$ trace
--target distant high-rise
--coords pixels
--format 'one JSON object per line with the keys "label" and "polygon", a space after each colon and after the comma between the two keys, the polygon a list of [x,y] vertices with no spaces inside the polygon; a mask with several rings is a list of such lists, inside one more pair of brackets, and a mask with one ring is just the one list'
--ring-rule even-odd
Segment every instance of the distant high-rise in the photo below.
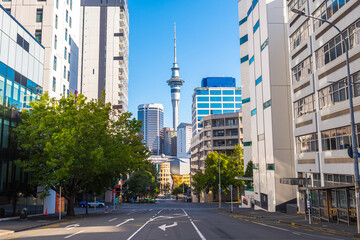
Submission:
{"label": "distant high-rise", "polygon": [[161,129],[161,154],[164,154],[170,156],[176,156],[177,154],[176,150],[177,140],[177,133],[173,128],[165,127]]}
{"label": "distant high-rise", "polygon": [[160,132],[163,127],[164,122],[163,121],[164,117],[163,108],[163,104],[142,104],[138,106],[138,120],[142,122],[142,129],[144,141],[147,146],[152,153],[152,155],[161,155],[160,140]]}
{"label": "distant high-rise", "polygon": [[179,112],[180,92],[180,88],[183,84],[184,82],[185,81],[180,78],[179,71],[180,69],[177,64],[176,45],[176,23],[174,26],[174,61],[172,69],[171,67],[172,72],[172,76],[171,77],[167,82],[168,84],[171,88],[171,95],[173,110],[173,128],[176,129],[178,125],[179,119]]}
{"label": "distant high-rise", "polygon": [[190,158],[191,153],[190,148],[191,146],[192,130],[191,124],[187,123],[180,123],[177,129],[177,157],[180,158]]}
{"label": "distant high-rise", "polygon": [[230,77],[209,77],[202,79],[201,87],[199,87],[194,89],[192,108],[192,132],[193,136],[200,131],[202,127],[200,123],[201,119],[205,116],[212,114],[218,114],[239,112],[239,110],[242,106],[241,101],[241,88],[236,87],[235,79]]}
{"label": "distant high-rise", "polygon": [[105,90],[105,102],[109,102],[114,106],[127,112],[128,107],[128,65],[129,43],[129,20],[127,0],[108,0],[104,1],[94,0],[81,1],[81,34],[79,74],[80,88],[80,92],[90,99],[97,99],[101,97],[103,91]]}

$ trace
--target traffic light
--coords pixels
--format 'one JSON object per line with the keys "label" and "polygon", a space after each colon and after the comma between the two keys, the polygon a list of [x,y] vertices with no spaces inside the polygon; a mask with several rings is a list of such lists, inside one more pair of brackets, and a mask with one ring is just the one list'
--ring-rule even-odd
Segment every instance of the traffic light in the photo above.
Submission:
{"label": "traffic light", "polygon": [[118,184],[116,187],[117,196],[121,195],[120,194],[120,186]]}
{"label": "traffic light", "polygon": [[350,146],[349,145],[348,149],[347,153],[348,151],[348,156],[351,158],[353,158],[353,153],[352,146]]}

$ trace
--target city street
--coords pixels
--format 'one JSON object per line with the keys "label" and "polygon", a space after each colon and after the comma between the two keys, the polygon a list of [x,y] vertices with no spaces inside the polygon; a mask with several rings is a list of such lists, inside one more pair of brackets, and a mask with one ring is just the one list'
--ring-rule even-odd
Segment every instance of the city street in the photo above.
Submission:
{"label": "city street", "polygon": [[80,218],[43,227],[20,232],[0,237],[0,239],[29,239],[33,240],[58,239],[65,239],[78,240],[83,239],[90,240],[125,239],[129,240],[156,239],[197,239],[201,240],[210,239],[322,239],[351,239],[349,238],[330,234],[279,223],[267,221],[259,219],[248,218],[244,216],[235,218],[223,211],[219,211],[216,204],[179,203],[173,200],[160,200],[160,203],[147,205],[141,204],[135,204],[123,205],[119,211],[105,214],[93,215],[87,218]]}

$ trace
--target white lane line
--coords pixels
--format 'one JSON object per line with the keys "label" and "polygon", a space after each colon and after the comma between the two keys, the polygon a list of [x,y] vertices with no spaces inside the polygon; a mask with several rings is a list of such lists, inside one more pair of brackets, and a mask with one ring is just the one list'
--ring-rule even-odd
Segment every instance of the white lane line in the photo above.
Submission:
{"label": "white lane line", "polygon": [[[193,222],[191,218],[189,218],[190,221],[196,231],[201,239],[202,240],[206,240],[206,239],[203,235],[199,230],[195,224]],[[189,217],[189,215],[184,211],[186,210],[182,209],[185,214],[185,215]]]}
{"label": "white lane line", "polygon": [[65,237],[63,238],[66,239],[81,233],[85,231],[86,230],[82,230],[80,231],[75,233]]}
{"label": "white lane line", "polygon": [[72,224],[67,226],[66,225],[65,230],[71,230],[75,228],[81,226],[78,224]]}
{"label": "white lane line", "polygon": [[148,210],[151,212],[153,209]]}
{"label": "white lane line", "polygon": [[136,211],[128,213],[125,215],[130,215],[136,213]]}
{"label": "white lane line", "polygon": [[115,218],[108,220],[108,222],[111,222],[117,219],[118,218]]}
{"label": "white lane line", "polygon": [[130,221],[133,221],[135,219],[133,218],[129,219],[128,219],[121,223],[115,226],[116,227],[118,227]]}
{"label": "white lane line", "polygon": [[[136,231],[128,238],[126,239],[129,240],[131,239],[142,229],[150,222],[154,220],[154,218],[151,218],[146,222]],[[161,211],[165,209],[160,209],[162,210],[158,211],[159,212],[155,214],[155,216],[161,212]]]}
{"label": "white lane line", "polygon": [[257,223],[258,225],[262,225],[263,226],[272,228],[284,231],[291,232],[294,234],[299,235],[305,235],[318,238],[328,239],[341,240],[341,238],[336,238],[326,237],[318,235],[311,234],[299,232],[293,232],[290,230],[277,227],[261,223]]}

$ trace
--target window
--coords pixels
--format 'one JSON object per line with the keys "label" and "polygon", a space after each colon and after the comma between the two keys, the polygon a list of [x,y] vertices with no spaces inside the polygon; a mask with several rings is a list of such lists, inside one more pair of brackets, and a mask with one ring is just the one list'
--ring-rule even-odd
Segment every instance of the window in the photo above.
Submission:
{"label": "window", "polygon": [[234,97],[223,97],[223,101],[234,101]]}
{"label": "window", "polygon": [[263,108],[265,109],[271,106],[271,99],[267,101],[263,104]]}
{"label": "window", "polygon": [[65,41],[67,41],[68,37],[68,31],[66,27],[65,32]]}
{"label": "window", "polygon": [[254,56],[252,56],[249,61],[249,65],[254,62]]}
{"label": "window", "polygon": [[37,9],[36,12],[36,22],[42,22],[43,18],[43,10],[41,9]]}
{"label": "window", "polygon": [[256,32],[259,27],[259,19],[255,24],[253,28],[254,34]]}
{"label": "window", "polygon": [[293,83],[294,83],[298,82],[312,74],[312,63],[311,56],[310,56],[304,60],[292,69],[292,77]]}
{"label": "window", "polygon": [[63,96],[65,96],[66,88],[64,84],[63,87]]}
{"label": "window", "polygon": [[244,142],[243,145],[246,146],[252,146],[252,142],[251,141],[249,142]]}
{"label": "window", "polygon": [[196,95],[209,95],[209,91],[207,90],[197,90],[196,93]]}
{"label": "window", "polygon": [[209,103],[198,103],[197,106],[197,108],[209,108]]}
{"label": "window", "polygon": [[256,114],[256,108],[251,111],[251,116],[257,115]]}
{"label": "window", "polygon": [[290,36],[290,42],[291,50],[293,50],[303,42],[309,37],[309,20],[305,22]]}
{"label": "window", "polygon": [[69,44],[71,47],[71,35],[69,33]]}
{"label": "window", "polygon": [[210,101],[215,102],[215,101],[219,101],[220,102],[221,101],[221,97],[210,97]]}
{"label": "window", "polygon": [[243,18],[243,19],[239,21],[239,26],[240,26],[246,22],[247,21],[247,17]]}
{"label": "window", "polygon": [[59,0],[56,0],[56,8],[58,9],[59,4]]}
{"label": "window", "polygon": [[201,115],[199,114],[204,115],[209,115],[209,110],[198,110],[198,114]]}
{"label": "window", "polygon": [[54,49],[57,49],[57,35],[55,35],[54,40]]}
{"label": "window", "polygon": [[[351,133],[350,126],[346,126],[348,127],[343,127],[335,129],[324,131],[321,132],[322,144],[322,150],[324,151],[337,150],[347,149],[351,144]],[[357,132],[357,136],[358,134],[360,132]]]}
{"label": "window", "polygon": [[42,33],[42,31],[40,30],[36,30],[35,33],[35,37],[38,42],[41,43]]}
{"label": "window", "polygon": [[65,46],[64,51],[64,58],[66,61],[67,57],[67,48]]}
{"label": "window", "polygon": [[223,95],[234,95],[234,91],[232,90],[223,90]]}
{"label": "window", "polygon": [[53,63],[53,70],[55,70],[56,72],[57,66],[57,60],[56,56],[54,56]]}
{"label": "window", "polygon": [[[313,13],[314,17],[320,18],[324,20],[328,20],[334,14],[343,6],[351,0],[327,0]],[[318,29],[323,23],[323,21],[315,20],[314,23],[314,30]]]}
{"label": "window", "polygon": [[221,95],[221,90],[211,90],[210,93],[210,95]]}
{"label": "window", "polygon": [[234,103],[223,103],[223,108],[234,108]]}
{"label": "window", "polygon": [[242,104],[244,104],[250,102],[250,98],[247,98],[242,100]]}
{"label": "window", "polygon": [[248,35],[247,34],[245,35],[244,36],[240,38],[240,45],[241,45],[247,42],[248,40]]}
{"label": "window", "polygon": [[67,89],[67,97],[69,97],[69,89]]}
{"label": "window", "polygon": [[240,96],[241,96],[242,93],[241,90],[235,90],[235,95]]}
{"label": "window", "polygon": [[260,84],[262,81],[262,76],[261,76],[257,79],[256,80],[256,85]]}
{"label": "window", "polygon": [[[345,45],[340,34],[334,38],[318,49],[315,53],[316,61],[316,65],[317,69],[322,67],[334,60],[338,57],[345,53]],[[349,50],[352,49],[360,44],[360,19],[357,22],[351,25],[345,30],[343,32],[344,35],[348,44]]]}
{"label": "window", "polygon": [[317,152],[318,150],[318,138],[317,133],[313,133],[311,134],[305,135],[296,137],[296,140],[297,154],[300,154],[306,152]]}
{"label": "window", "polygon": [[243,63],[247,61],[248,61],[249,58],[247,54],[246,56],[245,56],[240,59],[241,61],[241,63]]}
{"label": "window", "polygon": [[294,102],[294,110],[295,118],[298,118],[304,115],[311,113],[315,111],[315,103],[314,94],[312,94],[308,96],[298,100],[299,101]]}
{"label": "window", "polygon": [[57,30],[58,26],[58,17],[59,16],[55,15],[55,27]]}
{"label": "window", "polygon": [[266,164],[266,169],[269,170],[274,170],[274,163],[270,163]]}
{"label": "window", "polygon": [[197,97],[197,101],[200,101],[205,102],[203,101],[208,102],[209,101],[209,97]]}
{"label": "window", "polygon": [[211,108],[221,108],[221,103],[211,103]]}
{"label": "window", "polygon": [[68,56],[68,62],[70,65],[70,57],[71,55],[69,51]]}
{"label": "window", "polygon": [[67,79],[69,83],[70,80],[70,71],[68,71],[67,74]]}
{"label": "window", "polygon": [[297,9],[301,9],[301,8],[303,5],[307,0],[292,0],[288,5],[289,15],[289,19],[295,14],[291,11],[293,8]]}
{"label": "window", "polygon": [[57,78],[53,77],[52,87],[52,91],[54,91],[55,93],[56,89],[56,79]]}
{"label": "window", "polygon": [[70,0],[70,10],[72,10],[72,0]]}
{"label": "window", "polygon": [[69,21],[69,25],[71,29],[72,26],[72,18],[70,16]]}
{"label": "window", "polygon": [[267,38],[261,46],[261,51],[263,51],[266,47],[268,44],[269,39]]}
{"label": "window", "polygon": [[68,10],[66,10],[66,12],[65,19],[67,23],[69,19],[69,17]]}
{"label": "window", "polygon": [[67,75],[66,66],[64,66],[63,77],[65,80],[66,78],[66,73]]}

